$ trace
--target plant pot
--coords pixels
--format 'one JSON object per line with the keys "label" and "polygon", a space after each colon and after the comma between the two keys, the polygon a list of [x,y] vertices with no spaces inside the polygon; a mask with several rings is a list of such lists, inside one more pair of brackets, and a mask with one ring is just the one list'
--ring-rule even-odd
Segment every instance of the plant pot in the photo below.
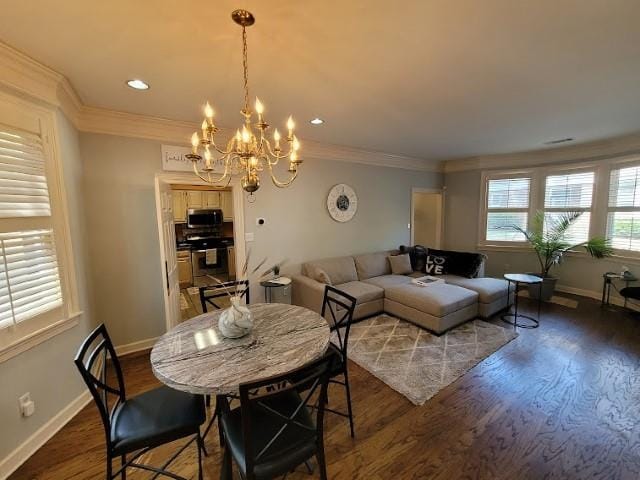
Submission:
{"label": "plant pot", "polygon": [[[528,286],[529,297],[537,300],[540,295],[541,300],[546,302],[550,301],[554,293],[557,280],[557,278],[551,277],[543,278],[542,287],[538,284],[532,284]],[[534,275],[541,276],[538,274],[532,274]]]}

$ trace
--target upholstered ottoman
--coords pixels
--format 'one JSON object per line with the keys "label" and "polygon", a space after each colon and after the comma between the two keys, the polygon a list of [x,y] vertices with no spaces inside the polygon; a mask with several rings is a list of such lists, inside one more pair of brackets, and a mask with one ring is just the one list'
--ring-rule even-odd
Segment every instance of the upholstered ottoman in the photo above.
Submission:
{"label": "upholstered ottoman", "polygon": [[513,286],[508,293],[508,282],[502,279],[485,277],[479,278],[468,278],[452,275],[442,275],[447,284],[454,285],[468,289],[477,292],[479,296],[479,305],[478,313],[481,318],[488,318],[512,304],[514,299],[514,291]]}
{"label": "upholstered ottoman", "polygon": [[387,313],[409,321],[439,334],[476,317],[478,313],[478,293],[468,289],[444,283],[439,283],[421,287],[411,283],[388,287],[385,290],[384,309]]}

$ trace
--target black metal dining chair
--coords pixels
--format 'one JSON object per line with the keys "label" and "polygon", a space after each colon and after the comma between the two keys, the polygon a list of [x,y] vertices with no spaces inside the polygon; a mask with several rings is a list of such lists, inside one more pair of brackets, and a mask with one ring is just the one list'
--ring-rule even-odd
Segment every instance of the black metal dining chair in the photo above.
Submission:
{"label": "black metal dining chair", "polygon": [[[329,382],[341,385],[345,388],[347,403],[347,413],[337,411],[326,407],[328,412],[342,416],[349,419],[351,437],[354,437],[354,424],[348,370],[348,341],[357,300],[352,296],[332,286],[326,285],[324,293],[321,315],[330,321],[334,339],[328,348],[328,355],[337,354],[338,361],[334,362]],[[344,380],[338,380],[341,375]]]}
{"label": "black metal dining chair", "polygon": [[237,281],[230,281],[215,285],[202,287],[199,288],[199,294],[203,314],[208,311],[207,304],[217,309],[222,309],[222,306],[215,303],[215,299],[228,296],[229,294],[238,296],[241,298],[245,298],[246,303],[250,304],[249,287],[249,280],[239,280]]}
{"label": "black metal dining chair", "polygon": [[[165,469],[195,440],[198,452],[198,478],[202,479],[201,452],[204,448],[199,426],[205,422],[205,410],[202,396],[185,393],[166,387],[160,387],[130,398],[126,397],[124,380],[121,366],[105,326],[100,324],[83,342],[79,349],[74,361],[96,404],[104,427],[107,449],[106,479],[111,480],[119,476],[125,480],[127,468],[136,468],[156,473],[153,479],[160,475],[179,480],[187,480]],[[140,457],[156,447],[191,436],[191,439],[160,467],[156,467],[135,462]],[[121,457],[121,467],[114,471],[113,458]],[[113,367],[113,373],[107,373],[108,367]],[[127,460],[129,454],[133,455]]]}
{"label": "black metal dining chair", "polygon": [[[319,465],[320,479],[327,480],[326,467],[324,454],[323,423],[329,374],[335,357],[327,355],[291,372],[254,382],[240,384],[239,389],[240,405],[232,410],[226,397],[220,397],[220,425],[224,448],[224,452],[221,479],[231,479],[233,460],[237,464],[242,478],[248,480],[272,479],[286,474],[315,456]],[[314,421],[310,405],[313,397],[318,403]],[[300,391],[302,385],[307,387]]]}

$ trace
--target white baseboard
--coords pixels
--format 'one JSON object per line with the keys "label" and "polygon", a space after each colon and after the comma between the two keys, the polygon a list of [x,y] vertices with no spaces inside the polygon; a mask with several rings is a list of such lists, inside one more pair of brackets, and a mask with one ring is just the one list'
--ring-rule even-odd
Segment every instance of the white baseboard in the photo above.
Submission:
{"label": "white baseboard", "polygon": [[57,414],[42,426],[6,457],[0,461],[0,479],[4,480],[16,470],[63,427],[91,401],[91,395],[89,391],[85,391],[79,396],[71,402]]}
{"label": "white baseboard", "polygon": [[152,348],[159,337],[155,337],[115,347],[116,352],[118,356],[121,356]]}
{"label": "white baseboard", "polygon": [[[560,285],[556,285],[556,290],[561,292],[590,298],[601,301],[602,297],[602,291],[593,291]],[[612,289],[610,300],[610,304],[617,306],[624,306],[624,298],[619,295]],[[628,302],[626,307],[632,310],[640,311],[640,306],[634,304],[630,302]]]}

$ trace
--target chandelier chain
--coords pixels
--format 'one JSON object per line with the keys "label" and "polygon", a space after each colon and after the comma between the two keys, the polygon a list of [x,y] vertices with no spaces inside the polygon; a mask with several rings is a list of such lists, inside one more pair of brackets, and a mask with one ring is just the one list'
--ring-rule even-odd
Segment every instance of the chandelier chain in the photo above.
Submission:
{"label": "chandelier chain", "polygon": [[247,41],[246,29],[243,25],[242,30],[243,52],[243,66],[244,82],[245,104],[245,112],[249,113],[249,100],[248,77],[248,64]]}

